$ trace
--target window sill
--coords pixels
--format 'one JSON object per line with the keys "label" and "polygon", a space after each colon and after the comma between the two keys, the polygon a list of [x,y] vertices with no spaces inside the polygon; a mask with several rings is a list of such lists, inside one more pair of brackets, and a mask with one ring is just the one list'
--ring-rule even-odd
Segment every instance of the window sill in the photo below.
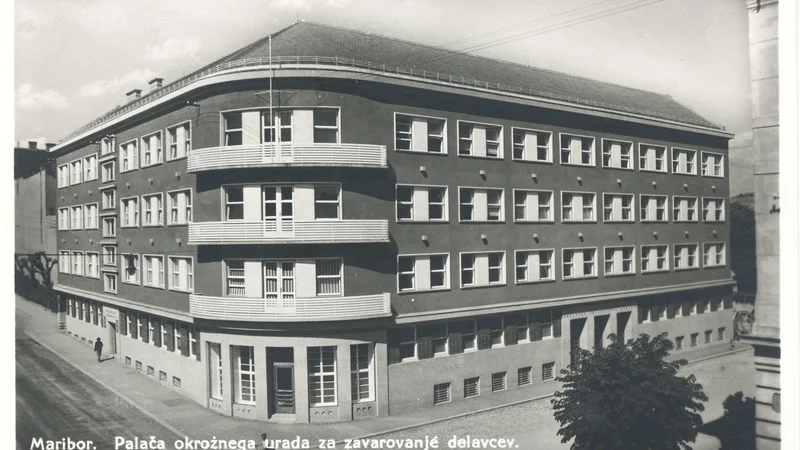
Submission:
{"label": "window sill", "polygon": [[398,291],[397,294],[399,295],[416,294],[423,293],[446,292],[452,290],[449,286],[444,288],[439,288],[423,290],[410,290]]}
{"label": "window sill", "polygon": [[165,225],[161,224],[144,224],[140,227],[145,228],[155,228],[162,227]]}
{"label": "window sill", "polygon": [[700,175],[705,178],[723,179],[726,177],[723,175]]}
{"label": "window sill", "polygon": [[673,220],[673,223],[698,223],[698,221],[696,220]]}
{"label": "window sill", "polygon": [[485,285],[481,285],[467,286],[462,285],[459,287],[463,290],[476,289],[486,288],[497,287],[505,286],[508,284],[504,282],[502,283],[494,283]]}
{"label": "window sill", "polygon": [[608,278],[609,277],[618,277],[633,276],[637,274],[635,272],[631,272],[629,273],[615,273],[607,274],[609,273],[604,274],[604,277]]}
{"label": "window sill", "polygon": [[503,224],[507,221],[504,220],[488,221],[483,221],[463,220],[459,220],[459,223],[472,224]]}
{"label": "window sill", "polygon": [[602,166],[603,169],[618,170],[627,171],[632,172],[636,170],[633,168],[616,167],[608,166]]}
{"label": "window sill", "polygon": [[706,269],[713,269],[724,268],[728,265],[724,264],[719,264],[715,265],[704,265],[703,268]]}
{"label": "window sill", "polygon": [[672,175],[676,175],[689,176],[696,177],[697,175],[697,173],[693,173],[685,172],[687,173],[681,172],[677,172],[673,171],[672,174]]}
{"label": "window sill", "polygon": [[513,163],[514,162],[526,163],[539,164],[548,164],[552,165],[554,164],[552,160],[534,160],[520,159],[512,158]]}
{"label": "window sill", "polygon": [[571,163],[561,162],[560,165],[565,166],[571,166],[586,167],[597,168],[596,164],[589,164],[575,163]]}
{"label": "window sill", "polygon": [[592,220],[562,220],[561,223],[566,224],[573,224],[592,223],[597,223],[596,219]]}
{"label": "window sill", "polygon": [[635,220],[603,220],[603,223],[612,224],[618,224],[631,223],[635,223]]}
{"label": "window sill", "polygon": [[103,291],[107,293],[117,294],[117,291],[105,290]]}
{"label": "window sill", "polygon": [[669,221],[667,220],[646,220],[642,219],[641,221],[640,219],[640,223],[669,223]]}
{"label": "window sill", "polygon": [[653,173],[657,173],[668,174],[668,171],[666,170],[646,169],[640,167],[639,170],[640,172]]}
{"label": "window sill", "polygon": [[540,284],[545,283],[551,283],[556,281],[554,277],[551,279],[540,280],[534,281],[518,281],[520,280],[515,281],[515,284],[518,285]]}
{"label": "window sill", "polygon": [[654,270],[650,270],[644,271],[644,270],[640,273],[643,275],[659,273],[664,273],[669,272],[669,269],[658,269]]}
{"label": "window sill", "polygon": [[170,227],[185,226],[188,226],[189,222],[184,222],[186,223],[171,223],[166,226]]}
{"label": "window sill", "polygon": [[702,223],[725,223],[725,220],[703,220]]}
{"label": "window sill", "polygon": [[[178,161],[182,160],[187,159],[187,156],[182,156],[174,158],[169,158],[165,161],[169,163],[170,162]],[[187,153],[188,155],[188,152]]]}
{"label": "window sill", "polygon": [[443,157],[449,156],[448,152],[441,153],[425,151],[406,150],[402,149],[396,149],[395,147],[394,151],[398,153],[414,154],[419,155],[445,156]]}
{"label": "window sill", "polygon": [[397,224],[449,224],[449,219],[427,220],[428,221],[418,220],[413,220],[401,219],[396,221]]}
{"label": "window sill", "polygon": [[570,281],[581,280],[592,279],[596,279],[599,277],[596,275],[592,275],[590,276],[572,277],[566,278],[568,277],[562,277],[562,281]]}
{"label": "window sill", "polygon": [[163,162],[155,162],[157,163],[153,163],[145,165],[143,164],[141,167],[141,169],[149,168],[151,167],[158,166],[163,164]]}
{"label": "window sill", "polygon": [[138,166],[137,168],[129,169],[124,170],[122,169],[119,170],[119,173],[126,173],[136,171],[138,170]]}
{"label": "window sill", "polygon": [[120,225],[120,228],[123,229],[127,229],[140,228],[139,225]]}
{"label": "window sill", "polygon": [[673,270],[677,272],[680,271],[686,271],[695,270],[699,270],[699,267],[690,267],[688,268],[676,268]]}
{"label": "window sill", "polygon": [[141,282],[134,282],[126,281],[122,280],[121,283],[123,284],[130,285],[141,286]]}
{"label": "window sill", "polygon": [[457,156],[461,158],[479,159],[484,160],[492,160],[503,161],[504,159],[504,155],[494,156],[480,156],[464,154],[458,154]]}
{"label": "window sill", "polygon": [[166,289],[162,286],[155,286],[144,284],[142,284],[142,286],[147,288],[159,290],[163,290]]}
{"label": "window sill", "polygon": [[514,220],[514,223],[529,224],[541,224],[543,223],[548,224],[552,224],[556,222],[553,220]]}

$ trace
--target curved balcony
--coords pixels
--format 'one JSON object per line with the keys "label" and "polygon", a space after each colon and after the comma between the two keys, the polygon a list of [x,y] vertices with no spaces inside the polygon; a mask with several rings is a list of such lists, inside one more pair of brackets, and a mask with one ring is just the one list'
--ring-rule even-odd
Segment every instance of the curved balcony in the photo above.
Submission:
{"label": "curved balcony", "polygon": [[225,146],[193,149],[188,152],[187,172],[196,172],[225,169],[297,166],[302,167],[336,167],[387,168],[386,146],[382,145],[327,143],[298,143],[286,144],[266,143],[268,144]]}
{"label": "curved balcony", "polygon": [[224,320],[258,322],[304,322],[354,320],[391,317],[390,293],[382,293],[373,295],[342,297],[321,297],[272,300],[261,298],[233,297],[215,297],[196,294],[190,295],[190,315],[196,318],[216,320]]}
{"label": "curved balcony", "polygon": [[373,243],[389,241],[388,220],[313,220],[309,221],[293,221],[289,222],[263,221],[258,222],[228,221],[190,223],[188,231],[188,243],[192,245],[264,244],[313,244],[336,243]]}

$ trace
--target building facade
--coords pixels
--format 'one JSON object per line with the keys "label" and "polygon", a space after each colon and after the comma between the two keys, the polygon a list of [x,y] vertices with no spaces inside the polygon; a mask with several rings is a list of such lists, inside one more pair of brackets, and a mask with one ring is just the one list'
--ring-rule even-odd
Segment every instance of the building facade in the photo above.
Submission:
{"label": "building facade", "polygon": [[[607,344],[609,334],[669,333],[679,352],[702,346],[729,344],[733,328],[729,250],[727,142],[732,136],[666,96],[458,53],[437,62],[438,50],[403,41],[299,21],[172,84],[155,89],[70,135],[58,145],[60,284],[68,331],[89,342],[100,335],[120,361],[227,416],[295,422],[334,422],[406,412],[477,395],[549,382],[569,363],[571,349]],[[420,59],[412,68],[397,67],[397,60]]]}
{"label": "building facade", "polygon": [[745,339],[754,346],[756,373],[756,443],[758,449],[777,449],[781,447],[780,392],[780,238],[779,139],[779,83],[778,40],[779,0],[748,0],[746,4],[748,11],[750,56],[751,92],[755,162],[754,167],[756,234],[757,290],[754,329]]}

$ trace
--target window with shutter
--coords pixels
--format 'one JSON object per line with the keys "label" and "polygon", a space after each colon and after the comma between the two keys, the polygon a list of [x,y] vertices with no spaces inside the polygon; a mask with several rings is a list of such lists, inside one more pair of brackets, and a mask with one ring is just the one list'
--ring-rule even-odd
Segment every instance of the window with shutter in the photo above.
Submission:
{"label": "window with shutter", "polygon": [[478,347],[479,350],[490,349],[492,346],[492,334],[490,329],[482,328],[483,329],[478,329],[477,333]]}
{"label": "window with shutter", "polygon": [[516,345],[518,342],[517,326],[509,325],[504,328],[504,339],[505,345]]}
{"label": "window with shutter", "polygon": [[402,362],[401,352],[399,347],[391,347],[391,345],[388,349],[387,359],[388,357],[388,364],[397,364]]}
{"label": "window with shutter", "polygon": [[164,329],[164,333],[166,345],[168,351],[175,351],[175,332],[173,322],[169,321],[165,321],[164,326],[163,324]]}
{"label": "window with shutter", "polygon": [[178,325],[178,329],[180,333],[178,337],[178,344],[180,351],[183,356],[189,356],[190,352],[189,351],[189,334],[188,336],[189,328],[185,325]]}
{"label": "window with shutter", "polygon": [[432,337],[430,336],[421,336],[417,338],[417,350],[419,359],[428,359],[434,356]]}
{"label": "window with shutter", "polygon": [[448,352],[450,355],[463,353],[464,349],[463,334],[460,332],[451,332],[448,336]]}

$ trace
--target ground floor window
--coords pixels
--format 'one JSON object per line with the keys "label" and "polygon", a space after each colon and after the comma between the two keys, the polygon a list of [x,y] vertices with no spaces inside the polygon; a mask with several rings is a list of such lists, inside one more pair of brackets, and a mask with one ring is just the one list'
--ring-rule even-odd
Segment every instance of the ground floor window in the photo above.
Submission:
{"label": "ground floor window", "polygon": [[234,379],[236,382],[236,402],[244,404],[255,404],[255,378],[254,355],[253,347],[249,346],[233,346],[234,366]]}
{"label": "ground floor window", "polygon": [[372,344],[365,344],[350,345],[351,357],[351,383],[352,401],[356,402],[363,401],[370,401],[374,399],[373,394],[374,377],[372,368],[373,352]]}
{"label": "ground floor window", "polygon": [[433,401],[434,405],[445,403],[450,401],[450,383],[442,383],[434,385],[434,390]]}
{"label": "ground floor window", "polygon": [[210,397],[217,399],[222,400],[223,382],[223,370],[221,352],[221,345],[217,343],[208,342],[208,353],[209,359],[208,363],[209,367],[208,369],[210,377]]}
{"label": "ground floor window", "polygon": [[309,406],[316,406],[335,405],[337,400],[336,397],[336,347],[330,346],[326,347],[308,347],[308,372],[309,394]]}

